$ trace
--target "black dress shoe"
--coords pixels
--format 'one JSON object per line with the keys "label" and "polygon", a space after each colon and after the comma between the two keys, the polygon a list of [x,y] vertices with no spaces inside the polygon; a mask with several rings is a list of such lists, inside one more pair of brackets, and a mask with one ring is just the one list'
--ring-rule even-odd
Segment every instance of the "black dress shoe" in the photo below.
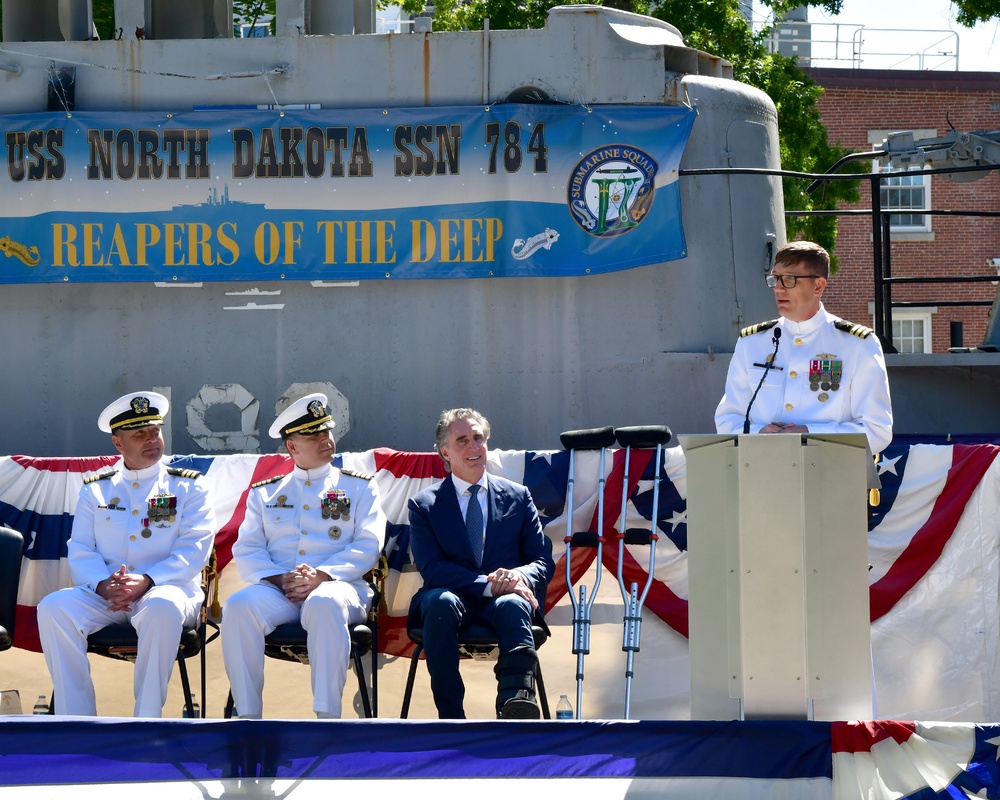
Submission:
{"label": "black dress shoe", "polygon": [[528,691],[522,690],[503,704],[499,715],[501,719],[508,719],[535,720],[540,719],[540,711],[533,697]]}

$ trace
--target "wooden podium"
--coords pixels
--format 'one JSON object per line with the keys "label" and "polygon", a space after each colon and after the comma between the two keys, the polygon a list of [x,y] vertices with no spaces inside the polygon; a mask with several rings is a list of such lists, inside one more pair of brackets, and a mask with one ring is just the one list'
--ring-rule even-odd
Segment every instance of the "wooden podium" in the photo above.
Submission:
{"label": "wooden podium", "polygon": [[868,576],[866,442],[863,434],[791,434],[680,436],[686,454],[689,576],[689,634],[692,719],[804,719],[829,720],[872,719],[873,707]]}

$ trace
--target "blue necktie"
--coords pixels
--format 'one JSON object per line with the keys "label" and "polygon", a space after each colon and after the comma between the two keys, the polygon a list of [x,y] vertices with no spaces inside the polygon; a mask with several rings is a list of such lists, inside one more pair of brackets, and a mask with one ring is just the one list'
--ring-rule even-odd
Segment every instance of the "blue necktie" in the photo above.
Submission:
{"label": "blue necktie", "polygon": [[482,509],[477,497],[477,492],[481,487],[477,484],[469,487],[470,498],[466,515],[466,526],[470,544],[475,561],[478,566],[482,563],[483,543],[484,534]]}

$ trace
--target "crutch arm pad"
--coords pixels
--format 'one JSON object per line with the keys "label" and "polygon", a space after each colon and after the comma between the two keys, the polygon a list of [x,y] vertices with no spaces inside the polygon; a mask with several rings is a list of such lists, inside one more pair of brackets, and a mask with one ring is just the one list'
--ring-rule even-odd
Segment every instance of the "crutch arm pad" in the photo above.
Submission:
{"label": "crutch arm pad", "polygon": [[624,541],[626,545],[650,545],[652,541],[658,540],[658,535],[646,529],[630,528],[625,530]]}
{"label": "crutch arm pad", "polygon": [[660,445],[665,445],[672,440],[672,430],[666,425],[651,425],[649,426],[638,426],[620,427],[615,429],[615,434],[618,444],[622,447],[626,447],[650,449]]}
{"label": "crutch arm pad", "polygon": [[602,428],[584,429],[564,432],[560,434],[560,441],[566,450],[594,450],[609,447],[615,443],[615,430],[611,425]]}

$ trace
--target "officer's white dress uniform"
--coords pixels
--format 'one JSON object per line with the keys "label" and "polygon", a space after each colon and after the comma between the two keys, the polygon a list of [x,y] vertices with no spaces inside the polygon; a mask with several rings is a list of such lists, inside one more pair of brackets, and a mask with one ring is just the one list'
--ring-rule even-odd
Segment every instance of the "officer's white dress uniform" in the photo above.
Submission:
{"label": "officer's white dress uniform", "polygon": [[[45,596],[37,608],[39,633],[44,655],[53,680],[55,700],[59,712],[70,715],[97,715],[95,694],[86,651],[87,635],[108,625],[131,622],[138,634],[138,650],[134,673],[135,716],[160,718],[183,627],[195,625],[204,597],[199,577],[210,556],[216,527],[214,511],[196,471],[168,468],[164,461],[138,471],[126,469],[123,463],[90,479],[81,488],[67,551],[73,586]],[[96,585],[117,571],[123,563],[129,573],[149,575],[154,585],[126,611],[108,611],[108,601],[96,594]],[[173,515],[154,520],[150,513],[151,502],[172,505]]]}
{"label": "officer's white dress uniform", "polygon": [[[376,481],[328,465],[307,471],[296,466],[290,474],[252,487],[248,496],[246,515],[232,553],[241,578],[251,585],[231,595],[224,609],[222,629],[223,657],[237,713],[240,717],[261,718],[264,675],[264,637],[280,624],[299,621],[306,631],[315,711],[319,716],[340,717],[351,647],[348,626],[366,620],[373,593],[363,576],[377,564],[384,540],[386,521],[380,503]],[[320,584],[301,604],[288,600],[280,588],[263,579],[290,571],[305,563],[332,578]],[[346,514],[334,509],[332,515],[324,518],[324,500],[328,510],[333,499]],[[326,397],[312,394],[298,403],[318,396],[326,406]]]}
{"label": "officer's white dress uniform", "polygon": [[[870,329],[844,321],[821,308],[809,321],[797,322],[784,318],[746,328],[742,331],[729,367],[725,392],[714,416],[718,433],[742,434],[748,404],[762,376],[767,373],[750,415],[752,433],[774,421],[802,424],[815,433],[866,433],[872,454],[880,452],[892,441],[892,416],[888,378],[881,344]],[[777,356],[771,369],[766,368],[774,350],[773,331],[775,327],[781,329]]]}

